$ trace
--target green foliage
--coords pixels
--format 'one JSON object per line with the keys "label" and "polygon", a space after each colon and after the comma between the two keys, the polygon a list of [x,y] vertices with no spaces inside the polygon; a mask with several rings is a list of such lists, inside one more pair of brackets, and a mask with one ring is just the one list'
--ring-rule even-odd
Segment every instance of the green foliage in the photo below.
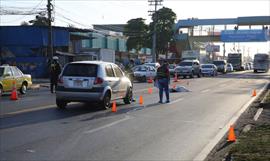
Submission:
{"label": "green foliage", "polygon": [[145,46],[145,38],[148,31],[148,27],[145,23],[145,19],[141,18],[135,18],[137,19],[132,19],[128,21],[126,27],[125,25],[125,29],[124,33],[127,37],[128,35],[127,46],[128,51],[134,49],[137,51],[138,51]]}
{"label": "green foliage", "polygon": [[30,20],[29,23],[34,26],[48,26],[49,25],[49,21],[48,18],[42,15],[37,15],[35,19],[34,20]]}
{"label": "green foliage", "polygon": [[[157,36],[156,41],[157,43],[156,48],[157,54],[164,54],[167,52],[168,48],[168,42],[172,43],[170,42],[174,41],[172,40],[174,32],[173,31],[173,27],[175,23],[176,19],[176,14],[169,8],[164,7],[160,9],[157,12],[152,15],[152,20],[154,21],[155,17],[157,19],[156,24],[156,28]],[[147,45],[148,47],[152,47],[152,37],[149,38],[147,42],[148,42]],[[153,23],[154,22],[150,23],[150,32],[153,33],[154,29],[154,25]]]}

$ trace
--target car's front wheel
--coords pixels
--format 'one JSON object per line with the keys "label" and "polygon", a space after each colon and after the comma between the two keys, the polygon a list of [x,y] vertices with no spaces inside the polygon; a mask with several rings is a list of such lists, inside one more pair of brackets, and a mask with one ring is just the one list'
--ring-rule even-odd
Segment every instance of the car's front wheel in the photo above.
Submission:
{"label": "car's front wheel", "polygon": [[111,96],[110,92],[107,91],[105,94],[103,99],[100,104],[102,107],[102,108],[107,109],[111,108],[110,107]]}
{"label": "car's front wheel", "polygon": [[56,104],[58,108],[62,109],[66,108],[67,104],[67,102],[62,100],[56,99]]}
{"label": "car's front wheel", "polygon": [[26,94],[27,90],[27,83],[24,82],[21,87],[20,90],[21,95],[22,94]]}
{"label": "car's front wheel", "polygon": [[123,99],[125,104],[130,104],[132,101],[133,93],[132,88],[130,88],[127,93],[126,97]]}

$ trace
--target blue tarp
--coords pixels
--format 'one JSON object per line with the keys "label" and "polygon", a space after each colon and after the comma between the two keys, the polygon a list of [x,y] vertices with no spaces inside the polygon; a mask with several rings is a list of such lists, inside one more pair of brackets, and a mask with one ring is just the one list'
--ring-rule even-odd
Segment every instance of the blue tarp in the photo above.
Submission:
{"label": "blue tarp", "polygon": [[[48,42],[48,31],[47,27],[31,26],[1,26],[0,29],[0,46],[8,46],[17,45],[24,46],[28,45],[33,46],[33,45],[40,46],[47,46]],[[69,44],[69,33],[67,29],[63,28],[53,28],[53,45],[57,47],[58,46],[68,46]]]}

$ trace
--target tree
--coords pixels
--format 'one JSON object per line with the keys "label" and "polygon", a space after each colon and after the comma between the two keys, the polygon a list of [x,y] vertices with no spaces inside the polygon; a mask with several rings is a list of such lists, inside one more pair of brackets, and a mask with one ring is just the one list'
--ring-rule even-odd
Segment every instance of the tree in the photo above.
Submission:
{"label": "tree", "polygon": [[31,20],[28,22],[34,26],[48,26],[49,25],[49,21],[48,18],[43,15],[40,14],[36,16],[34,20]]}
{"label": "tree", "polygon": [[[160,9],[157,12],[152,15],[152,20],[154,21],[155,16],[157,20],[156,23],[156,36],[157,34],[156,41],[156,57],[158,60],[158,55],[161,54],[166,54],[168,50],[168,43],[173,43],[173,34],[174,36],[173,25],[175,24],[176,18],[176,14],[169,8],[164,7]],[[147,46],[151,48],[152,46],[152,35],[147,41]],[[154,29],[154,25],[153,22],[151,22],[149,27],[150,29],[150,33],[153,33]]]}
{"label": "tree", "polygon": [[135,18],[137,19],[132,19],[127,22],[127,24],[124,29],[124,33],[127,37],[128,35],[127,46],[128,51],[135,49],[137,53],[143,47],[145,46],[145,38],[148,31],[148,27],[145,23],[145,19],[141,18]]}

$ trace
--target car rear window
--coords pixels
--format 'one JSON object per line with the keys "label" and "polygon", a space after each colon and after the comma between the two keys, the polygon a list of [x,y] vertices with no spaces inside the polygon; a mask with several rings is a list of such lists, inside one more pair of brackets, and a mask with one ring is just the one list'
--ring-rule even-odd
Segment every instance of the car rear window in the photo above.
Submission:
{"label": "car rear window", "polygon": [[225,65],[225,62],[223,61],[214,61],[213,64],[218,65]]}
{"label": "car rear window", "polygon": [[181,66],[192,66],[192,62],[182,62],[178,65]]}
{"label": "car rear window", "polygon": [[97,65],[95,64],[70,64],[66,66],[63,72],[63,76],[71,76],[88,77],[96,77],[97,75]]}
{"label": "car rear window", "polygon": [[0,67],[0,76],[3,76],[4,72],[4,68],[2,67]]}
{"label": "car rear window", "polygon": [[200,67],[205,68],[213,68],[213,66],[211,65],[203,65]]}

